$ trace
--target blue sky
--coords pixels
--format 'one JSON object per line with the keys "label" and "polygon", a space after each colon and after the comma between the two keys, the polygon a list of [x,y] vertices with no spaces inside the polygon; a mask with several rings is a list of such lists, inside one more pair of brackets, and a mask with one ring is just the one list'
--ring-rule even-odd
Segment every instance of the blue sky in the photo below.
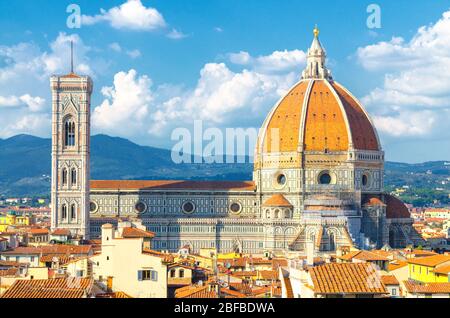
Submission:
{"label": "blue sky", "polygon": [[[138,143],[169,148],[175,143],[170,140],[171,131],[177,127],[190,127],[195,119],[201,119],[209,127],[259,127],[272,105],[299,77],[304,65],[304,52],[311,43],[313,26],[317,23],[321,31],[320,38],[328,54],[328,65],[336,79],[360,98],[372,116],[380,133],[388,160],[415,162],[429,160],[450,159],[450,134],[447,126],[450,119],[450,76],[442,70],[450,68],[450,26],[450,1],[376,1],[381,10],[381,29],[369,29],[366,24],[368,5],[374,1],[323,1],[320,5],[309,1],[243,0],[221,0],[105,1],[29,1],[0,2],[0,28],[8,31],[0,33],[0,139],[22,132],[49,137],[50,95],[48,85],[48,74],[67,72],[69,67],[66,49],[71,38],[75,42],[77,73],[86,72],[94,78],[95,88],[92,104],[93,131],[128,138]],[[68,29],[66,7],[72,3],[79,5],[83,16],[81,29]]]}

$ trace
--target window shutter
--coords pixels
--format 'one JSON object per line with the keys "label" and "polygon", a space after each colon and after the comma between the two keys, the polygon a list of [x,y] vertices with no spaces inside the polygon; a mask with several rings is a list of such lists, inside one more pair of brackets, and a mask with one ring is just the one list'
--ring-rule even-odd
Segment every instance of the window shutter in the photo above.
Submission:
{"label": "window shutter", "polygon": [[140,270],[138,270],[138,281],[142,281],[143,279],[142,271]]}
{"label": "window shutter", "polygon": [[151,272],[152,276],[152,279],[153,281],[157,281],[158,272],[157,271],[153,271]]}

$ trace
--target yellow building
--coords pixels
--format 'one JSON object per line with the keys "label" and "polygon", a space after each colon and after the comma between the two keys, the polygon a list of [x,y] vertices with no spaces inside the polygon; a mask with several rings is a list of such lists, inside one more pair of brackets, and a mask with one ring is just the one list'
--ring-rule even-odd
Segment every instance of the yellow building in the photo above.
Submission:
{"label": "yellow building", "polygon": [[450,265],[450,255],[442,255],[438,254],[433,256],[425,257],[413,258],[408,260],[409,266],[409,278],[413,280],[426,283],[433,282],[449,282],[448,275],[445,275],[445,271],[442,269],[447,269],[448,274],[448,268]]}
{"label": "yellow building", "polygon": [[7,232],[8,227],[11,226],[26,226],[30,225],[34,223],[34,217],[29,215],[17,215],[15,211],[10,211],[5,215],[0,215],[0,232]]}

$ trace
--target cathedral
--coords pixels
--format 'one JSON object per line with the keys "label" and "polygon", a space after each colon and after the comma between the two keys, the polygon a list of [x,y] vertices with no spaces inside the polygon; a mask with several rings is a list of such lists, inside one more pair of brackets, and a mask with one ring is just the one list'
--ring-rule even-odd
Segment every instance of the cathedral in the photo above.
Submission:
{"label": "cathedral", "polygon": [[87,239],[99,237],[102,223],[116,223],[123,218],[139,221],[156,234],[152,244],[154,249],[174,252],[187,244],[194,252],[204,248],[213,248],[221,252],[236,251],[255,254],[293,252],[304,253],[308,245],[318,255],[332,252],[342,246],[353,246],[361,249],[380,248],[386,245],[395,248],[417,243],[419,238],[411,226],[413,222],[405,205],[395,197],[383,192],[384,155],[377,132],[367,112],[358,100],[343,86],[334,80],[326,65],[326,54],[319,40],[319,30],[315,27],[313,41],[307,52],[307,63],[299,81],[273,107],[263,123],[255,147],[253,181],[204,181],[90,180],[90,100],[94,82],[87,76],[76,75],[72,70],[68,75],[51,77],[52,102],[52,180],[51,187],[52,229],[60,228],[69,229],[73,235]]}

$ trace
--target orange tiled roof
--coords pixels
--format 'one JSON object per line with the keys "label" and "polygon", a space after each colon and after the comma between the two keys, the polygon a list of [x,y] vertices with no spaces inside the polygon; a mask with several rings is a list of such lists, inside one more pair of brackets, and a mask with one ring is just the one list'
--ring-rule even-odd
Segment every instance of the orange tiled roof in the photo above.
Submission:
{"label": "orange tiled roof", "polygon": [[98,294],[95,295],[96,298],[132,298],[131,296],[121,291],[117,291],[117,292],[104,293]]}
{"label": "orange tiled roof", "polygon": [[382,281],[384,285],[399,285],[399,283],[396,277],[392,275],[382,275],[381,277],[381,281]]}
{"label": "orange tiled roof", "polygon": [[446,255],[439,254],[435,255],[426,257],[420,257],[416,258],[408,259],[408,263],[413,264],[431,267],[434,267],[440,264],[447,263],[448,261],[450,265],[450,255]]}
{"label": "orange tiled roof", "polygon": [[400,200],[394,196],[390,195],[386,195],[386,218],[410,218],[410,213],[404,203]]}
{"label": "orange tiled roof", "polygon": [[412,281],[404,281],[404,283],[406,290],[410,293],[416,293],[437,294],[450,294],[450,282],[432,283],[420,283]]}
{"label": "orange tiled roof", "polygon": [[311,267],[310,272],[314,287],[314,292],[320,294],[333,294],[337,293],[352,294],[383,294],[387,293],[386,289],[379,278],[373,265],[362,263],[332,263]]}
{"label": "orange tiled roof", "polygon": [[23,263],[15,262],[17,261],[12,261],[0,260],[0,266],[5,267],[17,267],[21,265],[23,265]]}
{"label": "orange tiled roof", "polygon": [[273,195],[263,203],[263,206],[266,207],[292,207],[292,204],[281,194],[277,194]]}
{"label": "orange tiled roof", "polygon": [[187,286],[185,287],[179,288],[175,290],[175,298],[218,298],[217,294],[214,290],[209,288],[209,286]]}
{"label": "orange tiled roof", "polygon": [[255,185],[253,181],[193,181],[171,180],[91,180],[90,185],[91,190],[165,190],[190,189],[194,190],[241,191],[255,191]]}
{"label": "orange tiled roof", "polygon": [[[278,151],[293,152],[297,151],[297,149],[299,142],[299,130],[301,129],[300,125],[302,116],[303,102],[308,85],[308,81],[301,81],[298,85],[294,86],[288,94],[282,100],[269,120],[266,133],[263,137],[263,148],[264,152]],[[272,147],[278,143],[279,144],[278,149],[272,149]],[[285,128],[289,126],[289,130]]]}
{"label": "orange tiled roof", "polygon": [[278,278],[278,272],[274,270],[263,270],[259,271],[259,277],[264,280],[277,280]]}
{"label": "orange tiled roof", "polygon": [[12,267],[4,270],[0,270],[0,277],[12,276],[16,276],[18,273],[18,268],[14,267]]}
{"label": "orange tiled roof", "polygon": [[445,265],[436,267],[433,271],[435,273],[446,275],[450,274],[450,263],[449,265]]}
{"label": "orange tiled roof", "polygon": [[49,230],[45,228],[31,228],[33,229],[29,229],[27,232],[32,235],[47,235],[49,234]]}
{"label": "orange tiled roof", "polygon": [[125,227],[124,229],[123,227],[122,237],[125,238],[151,238],[155,237],[155,233],[136,228],[130,227]]}
{"label": "orange tiled roof", "polygon": [[395,260],[388,264],[388,271],[391,271],[396,270],[403,267],[408,265],[409,264],[405,261]]}
{"label": "orange tiled roof", "polygon": [[56,229],[50,234],[55,235],[62,236],[66,236],[70,235],[70,230],[61,228],[57,228],[59,229]]}
{"label": "orange tiled roof", "polygon": [[287,259],[272,259],[272,269],[274,270],[278,270],[279,267],[285,267],[289,264],[288,263]]}
{"label": "orange tiled roof", "polygon": [[386,261],[389,259],[388,258],[384,256],[377,253],[373,253],[369,251],[363,250],[359,251],[355,251],[351,252],[338,258],[345,260],[350,260],[355,259],[365,261]]}
{"label": "orange tiled roof", "polygon": [[[302,80],[289,91],[266,120],[264,124],[264,133],[260,136],[257,146],[257,153],[278,152],[296,152],[301,143],[307,151],[323,151],[327,149],[331,151],[347,151],[351,142],[355,149],[366,150],[380,150],[375,130],[366,114],[356,99],[352,96],[339,84],[331,81],[328,86],[326,80],[313,80],[310,93],[306,92],[312,80]],[[300,131],[304,131],[303,140],[299,140]],[[302,128],[302,118],[306,119]],[[259,147],[262,140],[262,149]]]}
{"label": "orange tiled roof", "polygon": [[91,245],[42,245],[44,246],[32,247],[18,247],[12,250],[3,252],[0,254],[11,255],[15,255],[38,254],[80,254],[89,254],[91,251]]}
{"label": "orange tiled roof", "polygon": [[59,278],[55,279],[50,279],[16,280],[13,284],[0,298],[81,298],[85,297],[89,294],[93,284],[93,280],[89,278],[67,279],[69,278]]}

